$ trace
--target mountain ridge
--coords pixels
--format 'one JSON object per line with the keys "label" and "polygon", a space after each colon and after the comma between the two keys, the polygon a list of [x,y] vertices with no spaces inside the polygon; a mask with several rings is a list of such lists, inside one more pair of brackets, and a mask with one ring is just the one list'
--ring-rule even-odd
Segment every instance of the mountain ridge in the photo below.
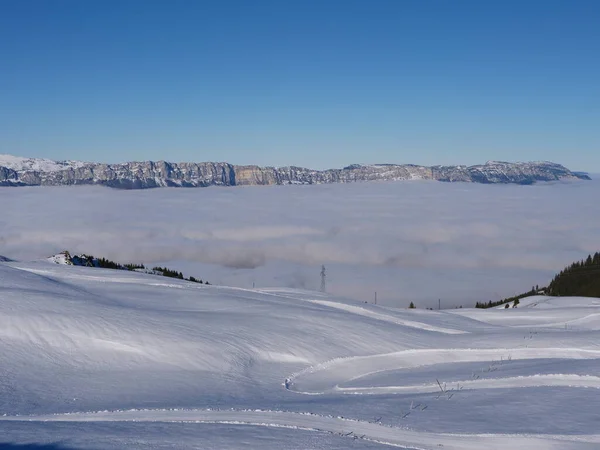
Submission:
{"label": "mountain ridge", "polygon": [[352,164],[340,169],[315,170],[296,166],[279,167],[250,165],[236,165],[225,162],[187,162],[175,163],[163,161],[136,161],[114,164],[15,157],[10,155],[0,155],[0,186],[102,185],[122,189],[142,189],[160,187],[189,187],[344,183],[366,181],[431,180],[446,182],[471,182],[487,184],[532,184],[539,181],[555,181],[563,179],[591,179],[586,173],[571,171],[562,165],[547,161],[533,162],[513,162],[489,161],[482,165],[424,166],[409,164]]}

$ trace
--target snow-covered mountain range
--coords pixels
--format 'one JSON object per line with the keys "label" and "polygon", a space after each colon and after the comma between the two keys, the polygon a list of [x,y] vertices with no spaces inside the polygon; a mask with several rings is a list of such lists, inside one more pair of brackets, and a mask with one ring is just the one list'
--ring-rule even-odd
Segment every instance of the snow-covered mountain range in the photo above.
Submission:
{"label": "snow-covered mountain range", "polygon": [[101,185],[125,189],[139,189],[159,187],[202,187],[215,185],[220,186],[342,183],[368,181],[411,180],[416,179],[452,182],[501,183],[530,184],[540,181],[554,181],[562,179],[590,179],[585,173],[573,172],[559,164],[548,162],[522,162],[516,163],[491,161],[482,165],[468,166],[423,166],[407,164],[352,165],[339,169],[315,170],[299,167],[266,167],[233,165],[225,162],[173,163],[163,161],[129,162],[117,164],[89,163],[77,161],[58,161],[24,158],[8,155],[0,155],[0,186],[79,185]]}

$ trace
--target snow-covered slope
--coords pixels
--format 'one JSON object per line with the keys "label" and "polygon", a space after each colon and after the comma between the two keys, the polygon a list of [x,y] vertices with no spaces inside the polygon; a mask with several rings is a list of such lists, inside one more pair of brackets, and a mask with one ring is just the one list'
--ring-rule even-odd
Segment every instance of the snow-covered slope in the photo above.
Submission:
{"label": "snow-covered slope", "polygon": [[[505,309],[504,305],[491,309],[483,309],[476,315],[479,320],[493,324],[509,325],[515,327],[543,326],[545,328],[555,328],[587,330],[600,332],[600,298],[582,297],[551,297],[538,295],[521,299],[518,307]],[[506,314],[497,314],[496,310],[504,310]],[[463,314],[461,311],[455,314]],[[471,315],[467,311],[465,315]]]}
{"label": "snow-covered slope", "polygon": [[[523,302],[527,307],[504,310],[456,310],[448,311],[400,310],[353,302],[305,290],[248,290],[204,285],[132,272],[52,264],[46,261],[32,263],[0,262],[0,416],[0,444],[60,443],[59,448],[374,448],[386,445],[424,449],[528,448],[599,449],[600,351],[596,316],[600,311],[598,299],[577,299],[574,309],[567,299],[547,299],[543,308],[541,299]],[[557,326],[566,320],[579,326]]]}

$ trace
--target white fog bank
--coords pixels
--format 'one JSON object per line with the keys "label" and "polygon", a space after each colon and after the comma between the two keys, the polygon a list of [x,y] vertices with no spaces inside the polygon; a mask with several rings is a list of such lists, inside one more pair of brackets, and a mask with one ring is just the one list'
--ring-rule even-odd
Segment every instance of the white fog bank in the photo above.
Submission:
{"label": "white fog bank", "polygon": [[600,249],[600,207],[597,202],[600,192],[600,180],[585,182],[541,183],[533,186],[457,184],[419,181],[298,186],[171,189],[128,191],[97,187],[0,188],[0,254],[18,260],[38,259],[66,249],[121,261],[166,265],[214,283],[245,287],[285,287],[319,289],[321,264],[326,265],[328,293],[372,302],[376,290],[379,304],[405,306],[412,300],[420,307],[437,306],[440,298],[443,306],[470,305],[479,300],[495,300],[528,290],[534,284],[542,285],[566,265]]}

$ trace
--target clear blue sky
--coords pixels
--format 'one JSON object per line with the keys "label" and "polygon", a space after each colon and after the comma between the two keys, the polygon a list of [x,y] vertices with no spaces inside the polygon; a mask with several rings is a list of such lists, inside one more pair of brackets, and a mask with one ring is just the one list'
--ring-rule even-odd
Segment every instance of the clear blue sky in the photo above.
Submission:
{"label": "clear blue sky", "polygon": [[600,172],[600,1],[372,0],[212,0],[162,0],[0,0],[0,152],[25,156],[117,162],[126,160],[219,161],[326,168],[355,163],[475,164],[489,160],[554,160],[575,169]]}

